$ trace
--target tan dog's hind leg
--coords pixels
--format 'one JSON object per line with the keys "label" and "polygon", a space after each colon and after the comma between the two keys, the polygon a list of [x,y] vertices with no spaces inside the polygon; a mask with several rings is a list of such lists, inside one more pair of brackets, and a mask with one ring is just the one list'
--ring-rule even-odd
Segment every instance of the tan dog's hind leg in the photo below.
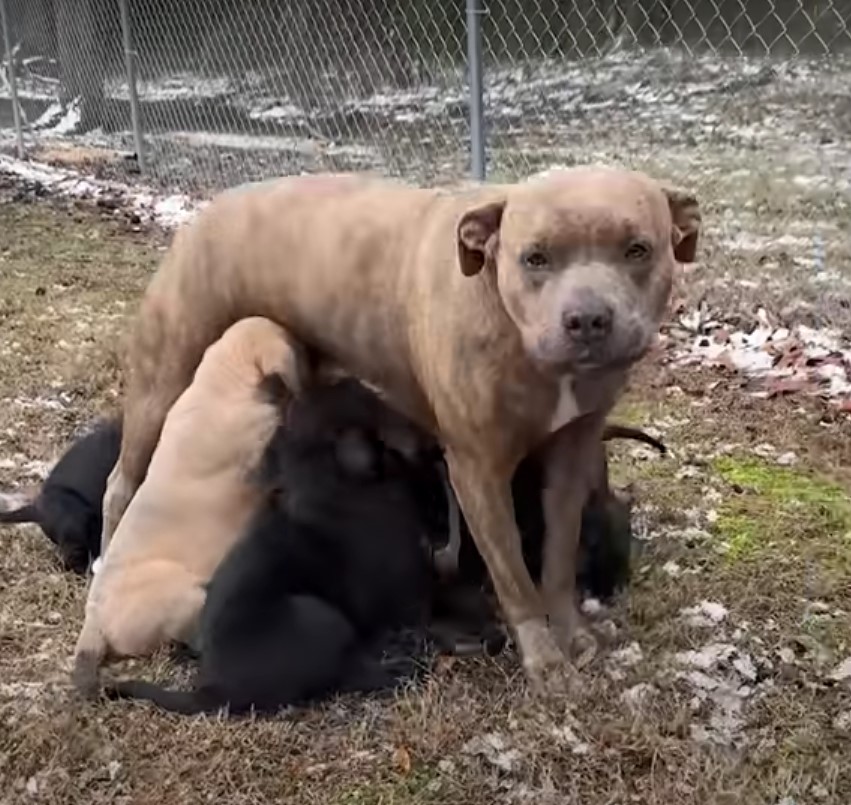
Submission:
{"label": "tan dog's hind leg", "polygon": [[485,461],[462,457],[447,449],[447,461],[453,486],[478,549],[487,567],[505,617],[515,634],[525,670],[533,684],[541,693],[567,693],[572,669],[547,626],[543,602],[530,576],[522,554],[520,536],[514,515],[510,487],[510,473],[504,477]]}
{"label": "tan dog's hind leg", "polygon": [[108,647],[106,639],[101,630],[96,617],[87,614],[82,630],[78,638],[75,650],[74,665],[72,672],[72,684],[79,693],[86,698],[93,699],[98,695],[99,687],[99,670],[108,652]]}
{"label": "tan dog's hind leg", "polygon": [[136,657],[149,655],[169,641],[189,643],[195,636],[206,597],[204,586],[180,569],[177,573],[153,574],[151,582],[139,589],[130,591],[116,605],[121,607],[108,613],[108,625],[99,623],[99,617],[88,613],[76,645],[72,684],[85,698],[95,698],[99,691],[99,669],[108,655],[119,657]]}
{"label": "tan dog's hind leg", "polygon": [[592,660],[597,650],[596,640],[584,624],[578,608],[576,585],[577,558],[581,526],[582,511],[592,486],[601,468],[603,416],[594,414],[571,424],[553,436],[546,455],[546,480],[543,496],[546,530],[542,574],[542,589],[553,630],[562,649],[575,656],[575,663],[581,667]]}

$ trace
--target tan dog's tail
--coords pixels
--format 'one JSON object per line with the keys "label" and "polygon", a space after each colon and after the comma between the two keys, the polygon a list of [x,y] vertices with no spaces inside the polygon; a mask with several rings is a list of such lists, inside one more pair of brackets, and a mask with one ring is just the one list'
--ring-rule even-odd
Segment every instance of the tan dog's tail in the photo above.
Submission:
{"label": "tan dog's tail", "polygon": [[72,683],[74,687],[84,698],[93,699],[99,695],[99,670],[107,651],[106,641],[100,629],[91,619],[87,617],[77,643],[75,651],[74,667],[72,671]]}
{"label": "tan dog's tail", "polygon": [[640,429],[629,426],[614,423],[610,423],[605,426],[603,433],[602,440],[607,441],[620,438],[637,441],[647,445],[655,449],[662,454],[667,454],[667,448],[665,444]]}

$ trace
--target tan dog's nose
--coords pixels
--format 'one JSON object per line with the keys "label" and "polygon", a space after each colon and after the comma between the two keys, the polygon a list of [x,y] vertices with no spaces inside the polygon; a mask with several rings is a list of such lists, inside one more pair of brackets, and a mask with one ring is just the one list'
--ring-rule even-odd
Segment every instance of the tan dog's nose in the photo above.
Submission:
{"label": "tan dog's nose", "polygon": [[572,304],[563,311],[562,316],[563,327],[570,338],[576,342],[589,343],[602,340],[610,335],[613,326],[614,312],[611,306],[604,300],[592,293],[583,293],[576,296]]}

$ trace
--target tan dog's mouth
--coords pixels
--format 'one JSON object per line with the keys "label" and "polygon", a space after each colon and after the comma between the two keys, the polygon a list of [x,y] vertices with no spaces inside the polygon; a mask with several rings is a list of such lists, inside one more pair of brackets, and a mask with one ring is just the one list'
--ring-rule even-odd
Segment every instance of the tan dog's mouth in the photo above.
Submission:
{"label": "tan dog's mouth", "polygon": [[614,348],[612,344],[600,345],[596,347],[586,347],[572,348],[568,346],[551,347],[543,338],[526,351],[544,373],[556,376],[579,375],[589,376],[627,369],[644,357],[650,349],[653,342],[652,338],[633,338],[631,345],[622,349]]}

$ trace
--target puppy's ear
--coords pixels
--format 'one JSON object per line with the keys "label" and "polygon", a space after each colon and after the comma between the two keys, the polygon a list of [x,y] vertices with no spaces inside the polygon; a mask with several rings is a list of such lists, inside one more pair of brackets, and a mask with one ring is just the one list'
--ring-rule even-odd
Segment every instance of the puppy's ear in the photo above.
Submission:
{"label": "puppy's ear", "polygon": [[347,473],[356,477],[365,478],[374,474],[377,468],[378,458],[376,450],[362,431],[355,429],[347,429],[340,434],[336,443],[336,456],[340,466]]}
{"label": "puppy's ear", "polygon": [[672,240],[676,261],[683,263],[692,263],[695,259],[701,223],[701,215],[698,201],[694,195],[680,188],[663,184],[662,189],[668,199],[672,220]]}
{"label": "puppy's ear", "polygon": [[478,273],[489,263],[495,260],[498,243],[500,224],[506,201],[502,200],[471,209],[462,215],[457,227],[457,238],[459,261],[462,273],[466,276],[472,276]]}

